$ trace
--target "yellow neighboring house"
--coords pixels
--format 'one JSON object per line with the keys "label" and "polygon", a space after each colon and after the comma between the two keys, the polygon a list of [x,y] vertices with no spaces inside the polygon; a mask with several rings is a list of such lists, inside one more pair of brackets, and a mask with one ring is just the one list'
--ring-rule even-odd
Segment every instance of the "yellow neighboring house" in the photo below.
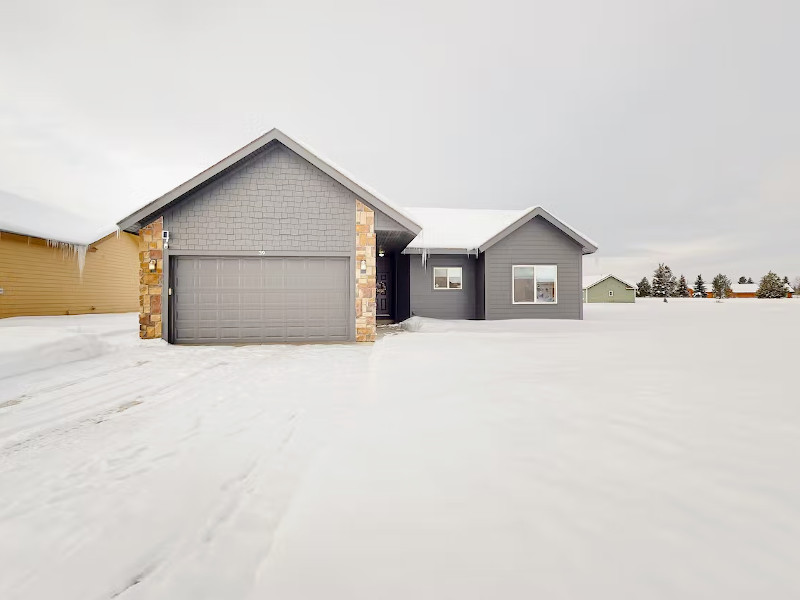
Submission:
{"label": "yellow neighboring house", "polygon": [[139,304],[138,269],[138,237],[124,232],[118,233],[115,227],[100,227],[76,215],[0,191],[0,318],[22,316],[136,312]]}

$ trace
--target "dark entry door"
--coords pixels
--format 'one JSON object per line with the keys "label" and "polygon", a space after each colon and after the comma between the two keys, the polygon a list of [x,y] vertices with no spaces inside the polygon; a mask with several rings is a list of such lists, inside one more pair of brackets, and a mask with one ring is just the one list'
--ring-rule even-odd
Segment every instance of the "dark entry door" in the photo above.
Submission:
{"label": "dark entry door", "polygon": [[391,318],[393,314],[392,297],[393,299],[391,259],[389,255],[377,258],[376,302],[377,316]]}

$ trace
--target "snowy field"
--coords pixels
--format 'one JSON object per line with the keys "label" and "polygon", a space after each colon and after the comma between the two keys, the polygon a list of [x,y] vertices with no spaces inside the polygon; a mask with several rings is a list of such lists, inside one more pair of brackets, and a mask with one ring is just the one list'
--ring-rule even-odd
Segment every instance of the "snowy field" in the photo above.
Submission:
{"label": "snowy field", "polygon": [[800,598],[800,401],[795,370],[800,366],[800,300],[693,300],[586,306],[586,321],[470,322],[418,321],[416,332],[388,335],[375,344],[238,347],[170,347],[159,341],[138,341],[135,315],[7,319],[0,322],[0,599],[16,599],[365,599],[606,598],[679,599]]}

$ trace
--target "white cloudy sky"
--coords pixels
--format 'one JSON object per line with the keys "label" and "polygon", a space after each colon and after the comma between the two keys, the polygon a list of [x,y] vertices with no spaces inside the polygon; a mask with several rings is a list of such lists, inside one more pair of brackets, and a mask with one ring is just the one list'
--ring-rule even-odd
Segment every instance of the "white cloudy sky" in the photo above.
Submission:
{"label": "white cloudy sky", "polygon": [[318,150],[400,205],[513,208],[541,204],[596,239],[602,251],[586,260],[586,273],[613,271],[634,279],[650,273],[658,260],[666,260],[677,272],[758,276],[770,268],[791,277],[800,274],[800,66],[800,3],[796,0],[658,0],[474,2],[462,1],[211,2],[158,0],[133,2],[3,0],[0,15],[0,189],[114,222],[275,125]]}

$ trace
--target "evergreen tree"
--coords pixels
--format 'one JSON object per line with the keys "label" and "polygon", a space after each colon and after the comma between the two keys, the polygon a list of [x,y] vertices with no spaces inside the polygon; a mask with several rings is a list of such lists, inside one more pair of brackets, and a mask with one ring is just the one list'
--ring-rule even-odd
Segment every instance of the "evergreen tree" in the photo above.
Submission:
{"label": "evergreen tree", "polygon": [[749,277],[746,283],[751,284],[755,283],[754,282],[751,276],[750,279]]}
{"label": "evergreen tree", "polygon": [[761,280],[756,295],[759,298],[782,298],[786,296],[786,291],[784,283],[775,272],[769,271]]}
{"label": "evergreen tree", "polygon": [[668,297],[673,297],[677,286],[677,281],[669,266],[660,263],[654,272],[652,283],[652,295],[656,297],[663,297],[666,303]]}
{"label": "evergreen tree", "polygon": [[731,295],[731,282],[728,277],[720,273],[716,276],[714,278],[712,282],[712,288],[714,297],[720,300]]}
{"label": "evergreen tree", "polygon": [[697,278],[694,284],[694,289],[695,293],[699,292],[704,298],[706,295],[706,290],[705,283],[703,279],[701,273]]}
{"label": "evergreen tree", "polygon": [[784,276],[783,281],[783,283],[788,284],[789,284],[789,280],[788,276]]}
{"label": "evergreen tree", "polygon": [[689,292],[687,282],[684,276],[685,275],[681,275],[678,282],[676,294],[679,297],[689,297]]}
{"label": "evergreen tree", "polygon": [[747,282],[747,278],[743,276],[741,276],[738,281],[738,284],[746,284]]}
{"label": "evergreen tree", "polygon": [[637,297],[646,297],[650,296],[652,292],[650,284],[647,278],[644,276],[637,286]]}

